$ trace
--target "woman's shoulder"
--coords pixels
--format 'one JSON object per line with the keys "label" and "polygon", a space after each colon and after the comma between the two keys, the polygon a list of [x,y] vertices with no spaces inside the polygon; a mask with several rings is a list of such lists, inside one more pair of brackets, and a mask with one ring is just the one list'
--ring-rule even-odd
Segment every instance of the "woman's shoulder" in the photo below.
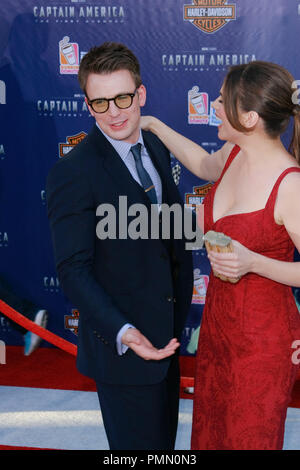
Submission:
{"label": "woman's shoulder", "polygon": [[299,215],[300,207],[300,166],[296,163],[293,165],[287,166],[281,173],[278,179],[278,190],[276,200],[276,211],[282,221],[285,214],[296,211]]}
{"label": "woman's shoulder", "polygon": [[288,152],[283,152],[281,156],[280,164],[279,169],[279,174],[280,186],[283,188],[299,183],[300,173],[300,165],[296,159]]}
{"label": "woman's shoulder", "polygon": [[293,193],[295,190],[297,194],[300,189],[300,166],[296,164],[287,167],[284,169],[279,177],[280,182],[280,186],[279,188],[282,194],[289,193]]}
{"label": "woman's shoulder", "polygon": [[299,223],[300,219],[299,215],[300,213],[300,171],[294,171],[288,173],[282,181],[279,187],[277,197],[276,199],[275,212],[274,214],[275,218],[280,225],[284,225],[286,229],[289,233],[300,233],[300,227]]}
{"label": "woman's shoulder", "polygon": [[241,148],[237,145],[233,143],[227,141],[221,148],[220,151],[220,158],[222,162],[222,167],[224,168],[229,159],[232,158],[239,153],[240,149]]}

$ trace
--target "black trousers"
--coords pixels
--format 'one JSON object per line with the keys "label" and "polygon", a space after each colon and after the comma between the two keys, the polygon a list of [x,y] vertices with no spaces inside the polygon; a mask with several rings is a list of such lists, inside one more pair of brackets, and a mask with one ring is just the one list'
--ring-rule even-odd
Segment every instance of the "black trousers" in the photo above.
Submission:
{"label": "black trousers", "polygon": [[97,383],[97,390],[105,429],[109,445],[111,450],[174,450],[178,423],[180,377],[178,357],[176,354],[173,358],[166,378],[159,384],[141,386],[119,385]]}

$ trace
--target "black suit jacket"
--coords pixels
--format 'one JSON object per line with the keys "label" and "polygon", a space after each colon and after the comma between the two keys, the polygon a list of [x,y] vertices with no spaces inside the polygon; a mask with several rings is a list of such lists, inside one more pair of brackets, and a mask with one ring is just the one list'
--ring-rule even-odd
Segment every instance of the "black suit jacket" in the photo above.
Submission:
{"label": "black suit jacket", "polygon": [[[159,239],[110,239],[100,240],[96,234],[96,225],[102,219],[95,214],[99,204],[110,204],[116,209],[116,221],[127,214],[119,213],[119,196],[127,196],[127,206],[138,203],[146,204],[150,211],[150,202],[142,187],[135,181],[117,153],[95,125],[89,135],[68,154],[56,163],[49,174],[47,182],[47,204],[59,280],[64,293],[80,312],[78,339],[77,366],[82,373],[102,382],[116,384],[146,384],[157,383],[165,377],[171,358],[160,361],[145,361],[129,349],[123,356],[118,356],[116,348],[116,336],[121,327],[128,322],[133,324],[158,348],[164,347],[173,336],[180,338],[191,301],[193,281],[191,252],[185,250],[185,239],[166,241]],[[171,174],[169,153],[162,143],[151,133],[143,132],[144,143],[162,179],[163,201],[171,205],[182,202]]]}

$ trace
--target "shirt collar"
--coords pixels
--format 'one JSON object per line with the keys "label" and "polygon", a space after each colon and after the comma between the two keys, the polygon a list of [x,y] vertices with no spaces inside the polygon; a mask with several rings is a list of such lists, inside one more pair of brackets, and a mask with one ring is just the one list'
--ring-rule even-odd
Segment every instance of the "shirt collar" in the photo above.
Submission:
{"label": "shirt collar", "polygon": [[123,161],[127,158],[129,153],[132,146],[138,143],[142,144],[142,150],[144,146],[144,143],[143,138],[141,130],[139,132],[139,137],[136,143],[134,144],[129,143],[122,140],[118,140],[114,139],[109,136],[102,130],[98,124],[97,122],[96,125],[101,132],[111,144],[119,155]]}

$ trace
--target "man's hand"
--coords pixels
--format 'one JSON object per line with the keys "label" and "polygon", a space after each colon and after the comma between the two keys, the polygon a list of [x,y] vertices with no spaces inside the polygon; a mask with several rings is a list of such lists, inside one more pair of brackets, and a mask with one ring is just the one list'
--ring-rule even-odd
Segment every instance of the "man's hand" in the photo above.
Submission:
{"label": "man's hand", "polygon": [[155,348],[152,344],[140,331],[135,328],[129,328],[122,337],[122,343],[130,348],[139,356],[146,360],[161,360],[174,354],[176,350],[180,345],[177,339],[173,338],[169,342],[164,348],[160,349]]}

